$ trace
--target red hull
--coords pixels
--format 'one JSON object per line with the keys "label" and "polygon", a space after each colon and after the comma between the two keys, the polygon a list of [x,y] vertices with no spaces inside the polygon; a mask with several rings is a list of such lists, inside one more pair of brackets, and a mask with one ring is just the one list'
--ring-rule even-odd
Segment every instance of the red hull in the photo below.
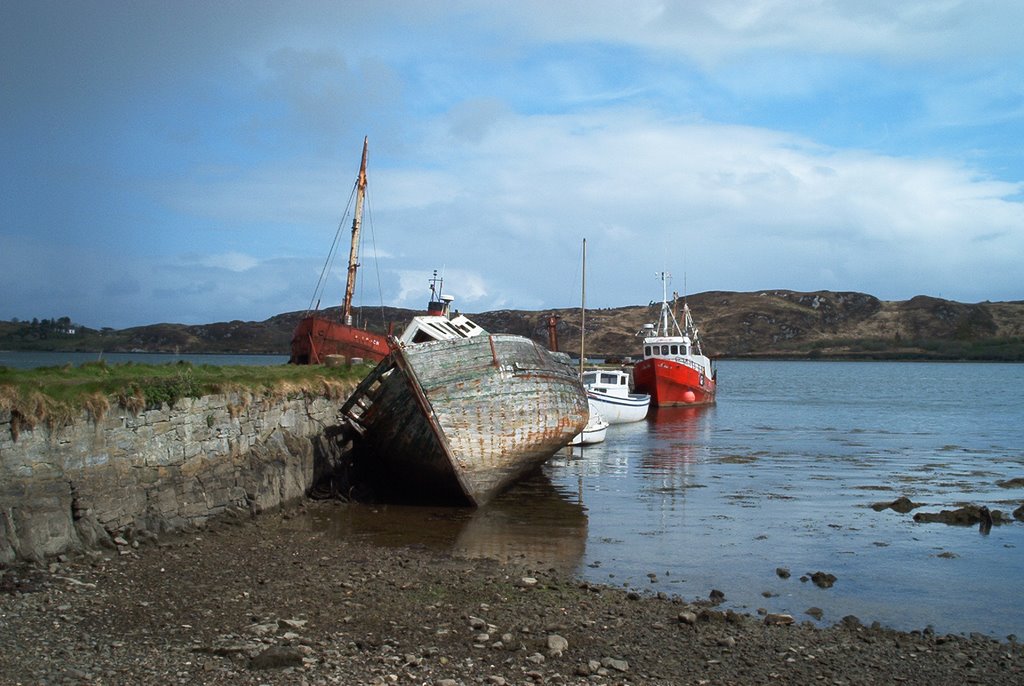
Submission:
{"label": "red hull", "polygon": [[291,343],[291,356],[289,362],[295,364],[322,364],[328,355],[341,355],[349,359],[356,357],[369,361],[378,362],[388,355],[389,349],[386,336],[336,322],[316,316],[310,316],[301,320],[294,333]]}
{"label": "red hull", "polygon": [[693,406],[714,404],[715,400],[715,379],[685,364],[668,359],[648,358],[636,364],[633,371],[634,385],[637,393],[648,393],[651,397],[651,405],[660,407],[671,406]]}

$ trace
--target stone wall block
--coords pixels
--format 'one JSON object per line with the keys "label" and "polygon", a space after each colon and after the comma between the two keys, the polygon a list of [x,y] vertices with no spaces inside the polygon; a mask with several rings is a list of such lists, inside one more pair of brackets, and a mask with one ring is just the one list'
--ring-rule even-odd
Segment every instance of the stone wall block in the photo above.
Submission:
{"label": "stone wall block", "polygon": [[0,528],[0,560],[7,558],[18,558],[30,560],[38,560],[80,546],[71,517],[71,494],[67,484],[54,481],[31,484],[24,496],[25,505],[20,507],[6,503],[0,504],[1,519]]}
{"label": "stone wall block", "polygon": [[162,436],[174,430],[174,425],[168,417],[148,424],[148,426],[153,436]]}
{"label": "stone wall block", "polygon": [[20,545],[13,519],[14,517],[13,509],[9,508],[0,510],[0,565],[8,565],[15,561],[18,557],[18,549]]}
{"label": "stone wall block", "polygon": [[84,414],[68,427],[22,429],[17,440],[12,439],[10,413],[0,413],[0,566],[18,558],[37,559],[83,546],[110,545],[111,533],[145,529],[159,532],[199,525],[222,512],[244,508],[258,513],[304,497],[312,483],[315,457],[313,447],[327,427],[336,425],[340,401],[304,398],[276,399],[235,393],[177,401],[173,407],[151,408],[134,415],[126,413],[111,414],[97,422]]}

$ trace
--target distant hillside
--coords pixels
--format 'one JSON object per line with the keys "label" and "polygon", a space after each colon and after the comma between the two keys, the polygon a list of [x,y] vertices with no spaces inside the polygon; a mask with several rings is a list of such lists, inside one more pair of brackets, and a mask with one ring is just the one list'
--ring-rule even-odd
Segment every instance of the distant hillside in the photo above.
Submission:
{"label": "distant hillside", "polygon": [[[775,290],[750,293],[713,291],[686,298],[703,341],[705,353],[713,357],[735,358],[968,359],[1024,361],[1024,301],[996,303],[964,304],[921,295],[908,301],[887,302],[862,293],[820,291],[811,293]],[[641,343],[635,334],[645,323],[657,321],[660,303],[586,311],[586,353],[588,357],[638,357]],[[475,315],[477,322],[491,331],[509,331],[546,341],[544,324],[546,312],[498,311]],[[578,308],[552,311],[561,317],[558,329],[561,350],[578,354],[580,343],[580,314]]]}
{"label": "distant hillside", "polygon": [[[908,301],[884,301],[862,293],[821,291],[810,293],[773,290],[748,293],[716,291],[689,295],[688,302],[703,339],[705,353],[721,358],[960,359],[1024,361],[1024,301],[966,304],[920,295]],[[24,322],[0,322],[0,348],[30,350],[132,351],[198,353],[288,353],[291,333],[303,313],[294,311],[259,322],[236,321],[201,325],[157,324],[127,329],[99,331],[75,325],[55,327],[41,333]],[[640,343],[635,333],[658,316],[659,303],[586,311],[586,353],[588,357],[620,358],[639,355]],[[542,311],[499,310],[471,315],[489,331],[516,333],[547,344],[546,315],[553,313],[560,317],[557,329],[560,349],[574,355],[579,353],[580,315],[578,308]],[[390,321],[399,331],[416,311],[393,308],[364,308],[357,313],[366,327],[383,333]],[[324,311],[329,316],[338,317],[337,307]]]}

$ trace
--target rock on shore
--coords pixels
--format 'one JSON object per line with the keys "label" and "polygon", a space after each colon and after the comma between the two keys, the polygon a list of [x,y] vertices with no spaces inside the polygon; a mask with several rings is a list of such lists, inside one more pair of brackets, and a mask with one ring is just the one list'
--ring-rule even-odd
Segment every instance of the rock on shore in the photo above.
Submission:
{"label": "rock on shore", "polygon": [[[149,542],[52,561],[45,566],[0,569],[0,684],[52,684],[183,683],[210,684],[602,684],[819,683],[830,684],[1024,684],[1024,652],[1019,644],[981,636],[937,635],[929,631],[906,633],[866,627],[852,617],[831,628],[719,610],[710,605],[592,585],[545,570],[505,566],[489,561],[459,559],[421,549],[369,549],[356,540],[337,540],[325,531],[304,530],[306,520],[279,513]],[[308,508],[345,507],[330,503],[311,503]]]}

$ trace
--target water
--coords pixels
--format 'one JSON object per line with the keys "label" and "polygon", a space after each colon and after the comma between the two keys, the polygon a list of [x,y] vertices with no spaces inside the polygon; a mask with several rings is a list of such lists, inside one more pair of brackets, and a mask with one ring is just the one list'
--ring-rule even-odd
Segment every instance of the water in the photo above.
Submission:
{"label": "water", "polygon": [[[914,523],[913,513],[877,512],[870,505],[906,496],[925,505],[916,511],[936,512],[969,503],[1009,512],[1024,503],[1024,488],[1002,488],[997,483],[1024,476],[1024,365],[923,363],[753,362],[721,361],[716,407],[655,409],[645,422],[609,427],[605,444],[559,453],[539,472],[480,510],[354,505],[315,511],[307,519],[292,520],[297,528],[325,529],[378,546],[426,546],[467,556],[492,558],[566,570],[588,580],[692,598],[706,598],[713,587],[726,593],[726,606],[749,611],[764,608],[814,622],[804,611],[814,606],[823,609],[821,624],[835,623],[847,614],[906,631],[931,626],[942,632],[1024,636],[1024,522],[996,526],[985,536],[977,528]],[[285,364],[287,356],[0,352],[0,365],[23,368],[95,361],[164,363],[185,360],[197,364]],[[834,587],[824,590],[798,578],[820,570],[837,576]],[[782,580],[774,570],[788,567],[793,576]]]}
{"label": "water", "polygon": [[232,366],[237,365],[258,366],[284,364],[288,362],[288,355],[191,354],[151,353],[39,352],[6,351],[0,350],[0,366],[21,369],[28,369],[40,367],[71,365],[78,366],[84,363],[103,360],[110,364],[126,363],[157,364],[175,363],[183,361],[198,365]]}
{"label": "water", "polygon": [[[759,607],[815,622],[805,611],[815,606],[824,612],[820,624],[833,624],[847,615],[906,631],[932,626],[939,632],[1024,636],[1024,523],[995,526],[986,536],[975,527],[914,523],[913,516],[870,507],[904,495],[925,505],[916,511],[936,512],[971,503],[1009,512],[1024,503],[1024,488],[1002,488],[996,483],[1024,476],[1024,365],[980,364],[792,362],[720,362],[718,406],[704,409],[662,409],[640,423],[609,427],[606,443],[556,455],[541,471],[480,510],[353,505],[317,512],[295,526],[327,529],[380,546],[417,545],[571,571],[588,580],[697,599],[717,588],[726,594],[725,606],[753,612]],[[820,570],[837,576],[835,586],[825,590],[799,578]],[[791,578],[779,578],[777,567],[789,568]]]}

